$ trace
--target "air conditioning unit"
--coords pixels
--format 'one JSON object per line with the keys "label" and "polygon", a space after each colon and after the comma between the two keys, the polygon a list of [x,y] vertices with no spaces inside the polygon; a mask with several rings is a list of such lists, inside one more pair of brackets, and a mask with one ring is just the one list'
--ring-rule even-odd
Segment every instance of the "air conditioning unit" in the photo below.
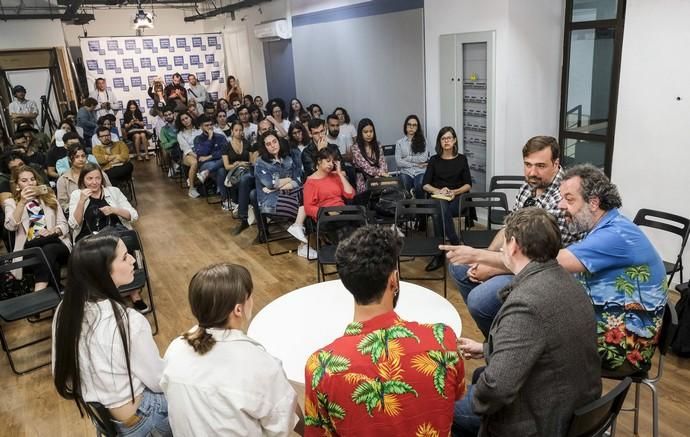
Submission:
{"label": "air conditioning unit", "polygon": [[283,19],[279,20],[258,24],[254,28],[254,33],[257,38],[262,39],[291,39],[291,28],[287,20]]}

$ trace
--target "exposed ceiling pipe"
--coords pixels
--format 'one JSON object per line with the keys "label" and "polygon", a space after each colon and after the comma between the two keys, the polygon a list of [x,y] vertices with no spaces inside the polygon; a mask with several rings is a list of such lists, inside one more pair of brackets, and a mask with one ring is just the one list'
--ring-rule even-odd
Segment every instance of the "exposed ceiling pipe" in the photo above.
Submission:
{"label": "exposed ceiling pipe", "polygon": [[59,20],[65,19],[70,20],[76,19],[81,20],[86,20],[90,21],[95,20],[95,16],[92,14],[77,14],[67,17],[62,13],[54,13],[38,14],[29,13],[25,14],[14,14],[10,15],[6,14],[0,14],[0,21],[17,20],[36,20],[40,19]]}
{"label": "exposed ceiling pipe", "polygon": [[243,9],[255,6],[259,4],[264,3],[271,0],[243,0],[238,2],[218,8],[211,10],[207,12],[196,15],[188,16],[184,18],[184,22],[191,22],[195,21],[209,18],[228,13],[232,13],[240,9]]}

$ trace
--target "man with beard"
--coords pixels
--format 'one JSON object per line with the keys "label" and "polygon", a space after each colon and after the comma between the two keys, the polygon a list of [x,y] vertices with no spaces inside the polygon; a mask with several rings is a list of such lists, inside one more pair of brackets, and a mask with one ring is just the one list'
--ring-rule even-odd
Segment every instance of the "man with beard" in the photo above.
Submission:
{"label": "man with beard", "polygon": [[[585,238],[559,251],[557,261],[569,272],[576,274],[593,303],[597,321],[598,347],[605,373],[625,375],[650,368],[667,298],[666,275],[663,262],[654,247],[642,231],[628,219],[620,214],[618,209],[622,204],[620,196],[615,185],[611,183],[602,171],[590,164],[574,166],[564,174],[560,187],[561,198],[558,207],[562,211],[571,232],[586,232]],[[500,253],[474,249],[464,246],[442,246],[452,263],[477,262],[500,268],[505,268]]]}
{"label": "man with beard", "polygon": [[[558,222],[562,241],[565,246],[581,239],[582,235],[569,231],[565,219],[565,213],[557,208],[561,198],[559,188],[564,173],[559,162],[559,146],[555,138],[548,136],[535,136],[527,141],[522,151],[523,158],[525,182],[518,193],[513,211],[528,207],[538,207],[544,209],[556,218]],[[466,264],[450,265],[449,272],[457,285],[471,315],[484,335],[487,336],[492,322],[502,304],[498,292],[512,281],[513,275],[505,267],[494,268],[484,264],[474,262]],[[501,229],[487,249],[491,251],[499,252],[503,241],[503,232]]]}
{"label": "man with beard", "polygon": [[450,435],[454,402],[464,395],[464,365],[457,351],[457,339],[452,329],[442,324],[426,325],[402,320],[394,311],[400,292],[400,283],[396,263],[403,242],[394,232],[383,227],[369,225],[358,229],[348,238],[340,242],[335,253],[337,270],[344,286],[354,297],[354,320],[345,328],[344,335],[311,355],[306,364],[305,375],[306,386],[305,403],[305,436],[318,436],[336,432],[341,436],[420,435]]}
{"label": "man with beard", "polygon": [[328,143],[337,145],[339,149],[344,161],[348,162],[352,162],[351,147],[350,142],[346,136],[340,135],[340,122],[338,118],[335,114],[332,114],[327,117],[326,125],[327,123],[327,132],[326,139]]}

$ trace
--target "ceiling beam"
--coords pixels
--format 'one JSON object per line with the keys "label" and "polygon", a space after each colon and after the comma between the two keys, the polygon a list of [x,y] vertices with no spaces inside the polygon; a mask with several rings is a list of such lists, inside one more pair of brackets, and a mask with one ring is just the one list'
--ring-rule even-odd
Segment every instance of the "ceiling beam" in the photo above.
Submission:
{"label": "ceiling beam", "polygon": [[228,13],[232,13],[238,10],[256,6],[256,5],[270,1],[271,0],[242,0],[237,2],[196,15],[188,16],[184,18],[184,22],[191,22],[204,19],[210,18],[219,15]]}
{"label": "ceiling beam", "polygon": [[[80,2],[84,5],[95,6],[137,6],[137,0],[132,0],[128,1],[124,0],[84,0]],[[171,4],[179,5],[180,4],[185,4],[190,5],[199,3],[202,0],[155,0],[152,6]],[[57,0],[57,4],[63,6],[68,6],[75,1],[71,0]],[[147,6],[151,3],[144,1],[141,6]]]}
{"label": "ceiling beam", "polygon": [[95,20],[95,16],[92,14],[75,14],[67,17],[62,13],[46,13],[42,14],[36,13],[27,13],[23,14],[0,14],[0,21],[19,20],[40,20],[38,19],[59,20],[65,19],[71,20],[75,19],[84,20],[88,20],[90,21]]}

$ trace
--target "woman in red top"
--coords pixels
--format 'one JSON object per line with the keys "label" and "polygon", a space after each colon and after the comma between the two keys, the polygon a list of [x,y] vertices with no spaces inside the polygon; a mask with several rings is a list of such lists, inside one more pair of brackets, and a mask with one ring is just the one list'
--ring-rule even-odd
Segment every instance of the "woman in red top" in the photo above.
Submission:
{"label": "woman in red top", "polygon": [[341,162],[335,159],[335,155],[329,148],[324,148],[317,152],[316,157],[316,170],[307,180],[304,185],[304,208],[307,215],[313,219],[317,220],[319,208],[331,206],[343,206],[346,199],[352,199],[355,193],[354,189],[349,182],[344,171],[341,168]]}

